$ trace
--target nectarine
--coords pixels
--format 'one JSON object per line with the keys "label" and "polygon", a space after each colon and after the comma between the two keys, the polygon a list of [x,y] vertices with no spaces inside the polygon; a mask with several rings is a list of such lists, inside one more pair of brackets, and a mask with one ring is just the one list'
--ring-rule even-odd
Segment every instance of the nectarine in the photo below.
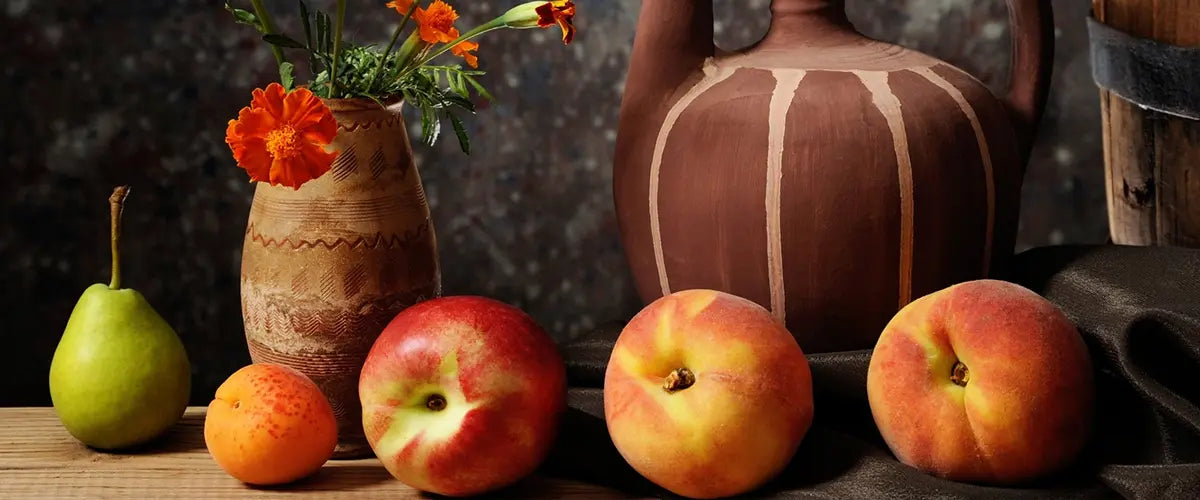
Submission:
{"label": "nectarine", "polygon": [[509,485],[532,473],[544,459],[555,439],[566,396],[565,366],[551,338],[529,316],[514,307],[483,297],[447,297],[424,302],[403,311],[386,327],[370,351],[360,377],[359,392],[363,407],[363,427],[369,444],[391,474],[406,484],[423,491],[452,496],[466,496],[489,492]]}

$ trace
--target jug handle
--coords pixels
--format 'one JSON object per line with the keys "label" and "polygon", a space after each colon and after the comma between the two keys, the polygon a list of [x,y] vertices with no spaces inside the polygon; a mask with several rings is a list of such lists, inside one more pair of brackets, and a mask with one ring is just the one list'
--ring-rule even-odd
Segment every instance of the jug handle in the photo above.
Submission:
{"label": "jug handle", "polygon": [[1047,0],[1007,0],[1012,37],[1012,60],[1007,93],[1005,102],[1013,119],[1022,154],[1023,171],[1028,160],[1047,99],[1053,66],[1054,48],[1054,26],[1051,2]]}

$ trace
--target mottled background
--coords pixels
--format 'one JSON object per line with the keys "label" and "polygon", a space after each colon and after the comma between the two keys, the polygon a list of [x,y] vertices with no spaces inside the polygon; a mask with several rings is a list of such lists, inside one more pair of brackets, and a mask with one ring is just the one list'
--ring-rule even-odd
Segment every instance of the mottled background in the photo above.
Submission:
{"label": "mottled background", "polygon": [[[242,330],[238,292],[239,257],[252,189],[223,142],[224,123],[248,102],[250,90],[277,78],[270,54],[248,27],[235,25],[215,0],[71,1],[4,0],[0,5],[0,81],[4,193],[0,198],[0,333],[0,404],[46,404],[48,363],[76,298],[88,284],[108,280],[107,195],[118,182],[135,186],[126,216],[125,283],[143,292],[186,341],[194,373],[193,403],[206,403],[225,376],[249,361]],[[580,36],[574,45],[564,48],[553,31],[500,32],[486,38],[481,52],[488,85],[501,100],[468,121],[476,146],[475,156],[464,157],[449,138],[433,149],[417,147],[418,160],[435,216],[447,294],[486,294],[524,307],[562,341],[601,322],[630,316],[639,307],[620,250],[611,198],[611,160],[623,81],[640,3],[635,0],[578,0]],[[1104,241],[1106,233],[1098,105],[1088,69],[1084,21],[1089,2],[1057,0],[1058,47],[1054,89],[1025,186],[1020,246]],[[996,90],[1002,89],[1008,66],[1008,30],[1003,2],[996,0],[850,0],[851,18],[863,32],[936,55],[969,70]],[[726,50],[744,46],[762,36],[769,21],[768,0],[718,0],[718,40]],[[378,1],[353,1],[348,33],[359,41],[385,41],[395,20]],[[496,15],[509,1],[460,0],[465,25]],[[280,13],[292,11],[292,1],[269,2]],[[312,0],[327,10],[333,1]]]}

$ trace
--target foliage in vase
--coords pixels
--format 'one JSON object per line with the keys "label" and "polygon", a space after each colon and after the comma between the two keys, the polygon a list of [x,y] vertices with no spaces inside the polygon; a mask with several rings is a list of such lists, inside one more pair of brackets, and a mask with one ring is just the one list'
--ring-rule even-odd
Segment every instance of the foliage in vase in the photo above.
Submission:
{"label": "foliage in vase", "polygon": [[[251,103],[228,125],[226,139],[239,166],[246,170],[252,180],[296,188],[328,171],[338,152],[329,150],[338,130],[331,111],[322,99],[370,99],[383,106],[402,100],[420,113],[423,143],[431,145],[440,137],[442,120],[449,121],[464,153],[470,154],[470,141],[459,114],[475,112],[472,96],[494,99],[477,78],[485,73],[479,69],[477,37],[493,30],[560,27],[564,44],[574,39],[575,4],[569,0],[535,1],[516,5],[497,18],[463,32],[456,27],[459,15],[445,0],[392,0],[384,5],[400,17],[387,46],[362,45],[342,39],[347,0],[338,0],[332,15],[311,8],[302,0],[297,0],[302,36],[293,36],[280,31],[261,0],[250,0],[251,11],[225,4],[237,22],[255,27],[270,47],[279,67],[280,80],[254,92]],[[308,83],[296,85],[296,65],[287,57],[298,53],[306,58],[311,75]],[[456,64],[435,64],[435,60],[448,53],[463,60],[469,68]]]}

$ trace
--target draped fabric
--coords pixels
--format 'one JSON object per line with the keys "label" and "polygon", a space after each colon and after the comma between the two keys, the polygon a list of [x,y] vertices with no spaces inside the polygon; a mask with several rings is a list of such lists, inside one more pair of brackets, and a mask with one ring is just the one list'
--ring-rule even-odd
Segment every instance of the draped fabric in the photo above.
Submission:
{"label": "draped fabric", "polygon": [[[816,420],[792,462],[778,479],[750,495],[761,498],[1006,498],[1085,498],[1200,499],[1200,340],[1200,250],[1105,246],[1101,247],[1052,247],[1033,250],[1018,256],[1008,279],[1033,289],[1060,306],[1078,327],[1088,344],[1095,365],[1098,396],[1095,432],[1074,467],[1047,478],[1010,489],[952,482],[930,476],[897,462],[878,434],[867,402],[866,379],[870,350],[808,355],[813,374]],[[556,447],[543,468],[544,473],[606,486],[632,495],[672,497],[633,471],[613,447],[603,420],[602,388],[605,366],[622,324],[611,324],[563,346],[570,384],[569,407]]]}

